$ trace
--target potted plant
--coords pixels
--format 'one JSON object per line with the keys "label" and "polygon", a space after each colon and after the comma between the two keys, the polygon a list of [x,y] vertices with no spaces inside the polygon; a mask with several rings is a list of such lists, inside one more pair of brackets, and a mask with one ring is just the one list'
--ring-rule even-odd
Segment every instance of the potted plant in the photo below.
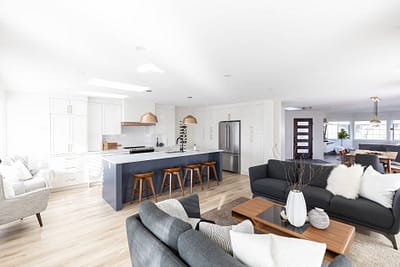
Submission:
{"label": "potted plant", "polygon": [[343,128],[341,128],[341,129],[338,133],[337,135],[339,140],[340,139],[341,141],[341,146],[343,146],[343,139],[348,139],[350,137],[348,132]]}

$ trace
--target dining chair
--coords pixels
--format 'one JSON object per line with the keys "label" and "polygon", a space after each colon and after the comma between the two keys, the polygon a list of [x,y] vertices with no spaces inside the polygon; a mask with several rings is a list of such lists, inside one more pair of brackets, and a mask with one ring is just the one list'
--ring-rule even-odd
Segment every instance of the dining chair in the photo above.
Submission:
{"label": "dining chair", "polygon": [[385,170],[383,165],[380,161],[377,155],[369,154],[356,154],[355,157],[355,163],[360,164],[366,167],[371,166],[377,171],[383,174],[385,173]]}

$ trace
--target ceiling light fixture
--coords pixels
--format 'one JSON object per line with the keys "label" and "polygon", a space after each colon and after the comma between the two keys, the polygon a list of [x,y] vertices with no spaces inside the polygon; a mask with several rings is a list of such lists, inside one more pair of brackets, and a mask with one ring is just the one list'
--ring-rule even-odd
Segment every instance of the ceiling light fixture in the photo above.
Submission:
{"label": "ceiling light fixture", "polygon": [[91,97],[99,97],[110,98],[123,99],[128,98],[128,95],[117,94],[105,93],[101,92],[85,91],[80,91],[79,94]]}
{"label": "ceiling light fixture", "polygon": [[228,78],[233,76],[230,74],[224,74],[224,77]]}
{"label": "ceiling light fixture", "polygon": [[284,109],[287,111],[298,111],[303,109],[300,107],[285,107]]}
{"label": "ceiling light fixture", "polygon": [[157,123],[158,121],[158,119],[156,115],[150,112],[148,112],[146,113],[142,115],[141,114],[140,121],[142,123]]}
{"label": "ceiling light fixture", "polygon": [[122,90],[129,91],[139,92],[143,92],[151,88],[148,87],[139,85],[138,85],[113,81],[106,80],[94,78],[93,78],[88,81],[88,84],[93,86],[104,87]]}
{"label": "ceiling light fixture", "polygon": [[374,106],[373,117],[371,121],[369,122],[373,125],[371,126],[378,127],[381,122],[378,118],[378,103],[380,100],[380,98],[376,96],[372,97],[369,98],[374,102]]}
{"label": "ceiling light fixture", "polygon": [[136,70],[141,73],[164,73],[164,71],[162,69],[151,63],[147,63],[137,67],[137,69]]}

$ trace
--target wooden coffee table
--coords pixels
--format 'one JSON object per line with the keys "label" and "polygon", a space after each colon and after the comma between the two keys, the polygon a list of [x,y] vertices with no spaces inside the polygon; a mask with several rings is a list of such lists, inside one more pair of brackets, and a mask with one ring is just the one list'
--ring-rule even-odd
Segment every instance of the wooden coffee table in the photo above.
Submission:
{"label": "wooden coffee table", "polygon": [[310,225],[303,233],[299,233],[278,225],[266,220],[262,219],[257,216],[273,206],[280,206],[280,205],[262,198],[254,198],[233,208],[232,207],[231,215],[235,220],[242,221],[249,218],[253,222],[255,229],[263,233],[271,233],[283,236],[295,237],[318,242],[326,243],[327,247],[325,259],[330,260],[340,254],[347,254],[355,237],[355,227],[341,222],[336,221],[331,219],[329,227],[325,230],[321,230],[313,227]]}

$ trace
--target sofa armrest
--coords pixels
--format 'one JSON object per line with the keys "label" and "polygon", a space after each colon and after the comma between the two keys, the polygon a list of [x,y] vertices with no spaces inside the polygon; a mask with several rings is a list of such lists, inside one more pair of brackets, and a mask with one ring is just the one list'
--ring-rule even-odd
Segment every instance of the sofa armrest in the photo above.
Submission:
{"label": "sofa armrest", "polygon": [[40,169],[34,176],[33,178],[38,177],[40,177],[44,179],[46,183],[46,186],[51,188],[54,186],[55,178],[55,172],[51,169]]}
{"label": "sofa armrest", "polygon": [[350,260],[344,255],[338,255],[330,262],[329,267],[351,267],[352,265]]}
{"label": "sofa armrest", "polygon": [[253,192],[253,184],[257,179],[264,178],[268,177],[268,164],[261,164],[263,165],[254,166],[250,167],[249,170],[250,185]]}
{"label": "sofa armrest", "polygon": [[200,213],[199,198],[197,194],[191,194],[191,195],[181,198],[178,201],[181,203],[185,210],[187,214],[190,218],[200,218]]}
{"label": "sofa armrest", "polygon": [[134,215],[126,218],[126,226],[127,236],[132,266],[166,266],[170,267],[177,266],[188,266],[180,260],[174,253],[157,238],[142,224],[140,220],[139,215]]}
{"label": "sofa armrest", "polygon": [[393,208],[392,210],[394,218],[394,223],[392,227],[392,233],[395,234],[399,233],[400,227],[400,189],[396,191],[393,201]]}

